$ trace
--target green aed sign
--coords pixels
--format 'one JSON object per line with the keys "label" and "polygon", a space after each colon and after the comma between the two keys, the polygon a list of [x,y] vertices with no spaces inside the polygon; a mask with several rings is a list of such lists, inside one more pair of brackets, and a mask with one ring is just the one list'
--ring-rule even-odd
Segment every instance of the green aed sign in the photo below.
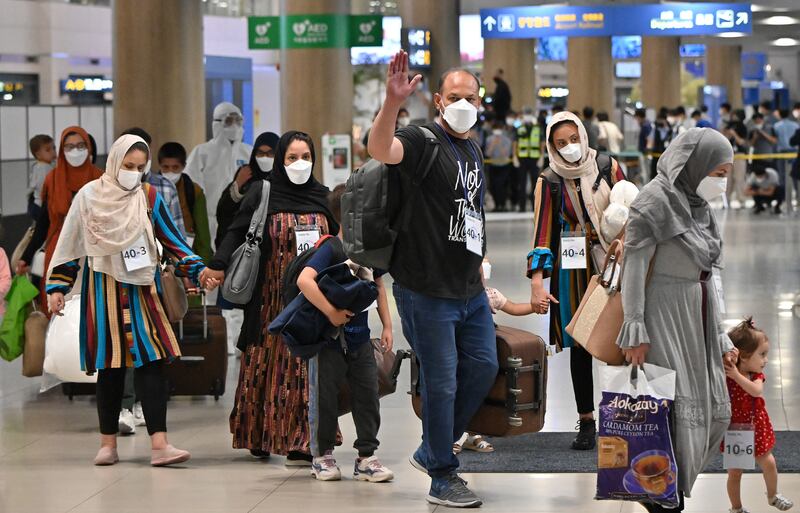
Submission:
{"label": "green aed sign", "polygon": [[319,15],[254,16],[248,17],[248,41],[250,49],[273,49],[288,48],[292,49],[311,48],[345,48],[357,46],[382,46],[383,33],[382,26],[382,16],[370,15],[355,15],[325,14]]}

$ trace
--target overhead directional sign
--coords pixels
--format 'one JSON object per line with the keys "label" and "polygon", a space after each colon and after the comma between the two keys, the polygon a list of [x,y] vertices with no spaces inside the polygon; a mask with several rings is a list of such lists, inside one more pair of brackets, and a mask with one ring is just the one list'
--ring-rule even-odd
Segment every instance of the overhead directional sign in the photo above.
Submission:
{"label": "overhead directional sign", "polygon": [[604,36],[623,35],[666,36],[711,35],[726,32],[752,33],[751,4],[724,3],[667,3],[663,4],[638,4],[595,6],[559,6],[519,7],[480,9],[482,38],[535,38],[555,36]]}
{"label": "overhead directional sign", "polygon": [[382,45],[382,15],[361,15],[319,14],[317,15],[256,16],[248,17],[248,40],[250,49],[311,48],[339,48]]}

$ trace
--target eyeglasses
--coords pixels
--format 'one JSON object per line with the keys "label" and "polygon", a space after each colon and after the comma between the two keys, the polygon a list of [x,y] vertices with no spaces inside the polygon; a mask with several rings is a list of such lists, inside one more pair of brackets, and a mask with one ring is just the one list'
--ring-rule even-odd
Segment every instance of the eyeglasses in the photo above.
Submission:
{"label": "eyeglasses", "polygon": [[241,126],[243,123],[243,119],[241,115],[235,114],[230,114],[223,119],[215,119],[215,121],[224,123],[223,124],[227,127],[233,126],[235,124]]}
{"label": "eyeglasses", "polygon": [[66,153],[67,152],[77,149],[80,150],[84,150],[88,149],[86,143],[80,142],[82,143],[74,144],[65,144],[63,147]]}

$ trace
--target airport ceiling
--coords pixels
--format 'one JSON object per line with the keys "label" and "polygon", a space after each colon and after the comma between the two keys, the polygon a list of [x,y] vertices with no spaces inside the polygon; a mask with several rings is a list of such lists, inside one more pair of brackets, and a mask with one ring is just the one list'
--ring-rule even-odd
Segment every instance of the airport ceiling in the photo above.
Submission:
{"label": "airport ceiling", "polygon": [[[745,51],[773,51],[800,52],[800,0],[756,0],[752,2],[731,2],[735,3],[751,3],[753,7],[753,33],[740,37],[718,37],[712,38],[723,44],[733,44],[742,45]],[[600,1],[574,0],[566,2],[558,2],[542,0],[461,0],[461,10],[463,14],[479,13],[480,8],[543,5],[610,5],[654,3],[654,0],[604,0]],[[683,37],[683,42],[708,42],[709,37]],[[776,41],[789,46],[776,46]]]}

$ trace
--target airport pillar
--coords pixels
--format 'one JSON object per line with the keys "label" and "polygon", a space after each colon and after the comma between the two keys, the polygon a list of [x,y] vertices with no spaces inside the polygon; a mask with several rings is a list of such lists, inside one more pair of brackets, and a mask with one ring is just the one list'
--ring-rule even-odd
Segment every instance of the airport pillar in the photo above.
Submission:
{"label": "airport pillar", "polygon": [[142,127],[153,136],[153,153],[166,141],[179,141],[189,150],[205,140],[206,114],[205,109],[205,80],[203,52],[203,19],[201,2],[194,0],[115,0],[112,4],[112,52],[114,91],[114,136],[132,126]]}
{"label": "airport pillar", "polygon": [[611,37],[569,37],[568,44],[567,79],[569,93],[567,105],[568,110],[575,111],[580,111],[586,106],[592,106],[596,112],[606,111],[611,115],[614,107],[614,80],[611,47]]}
{"label": "airport pillar", "polygon": [[665,106],[671,108],[681,105],[681,82],[680,37],[642,37],[642,71],[641,78],[642,100],[646,107],[656,109]]}
{"label": "airport pillar", "polygon": [[484,39],[484,67],[483,80],[489,93],[494,89],[492,78],[498,69],[503,69],[504,79],[508,84],[512,95],[512,109],[519,113],[523,107],[529,106],[535,109],[537,100],[536,91],[535,69],[536,63],[536,39]]}
{"label": "airport pillar", "polygon": [[708,85],[724,86],[727,91],[727,100],[734,109],[743,107],[742,90],[742,78],[741,57],[742,49],[740,45],[731,45],[708,43],[706,47],[706,73]]}

